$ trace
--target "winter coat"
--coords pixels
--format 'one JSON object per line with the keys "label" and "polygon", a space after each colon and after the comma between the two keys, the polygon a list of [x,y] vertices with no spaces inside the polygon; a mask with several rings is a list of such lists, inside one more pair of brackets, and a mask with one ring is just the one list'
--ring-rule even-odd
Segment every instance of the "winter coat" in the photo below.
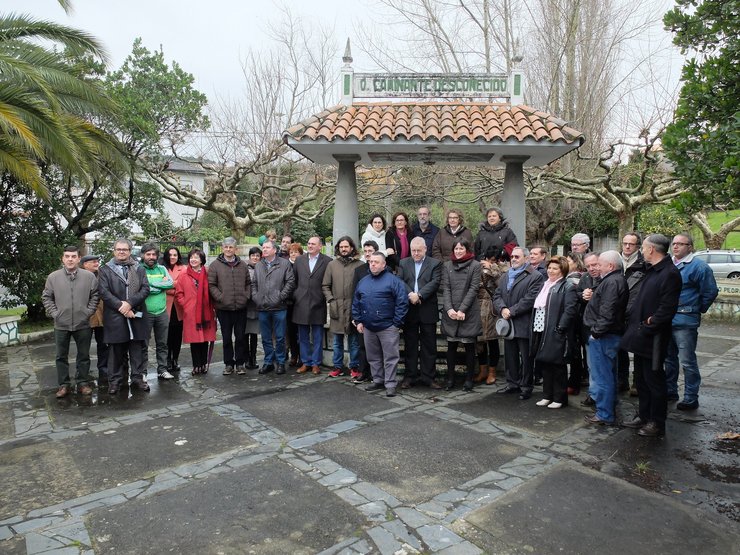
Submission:
{"label": "winter coat", "polygon": [[295,291],[293,295],[294,300],[292,314],[292,322],[299,325],[325,325],[327,317],[327,305],[322,286],[325,273],[331,258],[319,252],[313,271],[310,271],[308,254],[301,255],[295,261],[293,267],[295,278]]}
{"label": "winter coat", "polygon": [[[402,239],[397,233],[396,229],[392,227],[386,233],[385,243],[386,245],[386,249],[394,249],[394,254],[387,256],[387,264],[395,273],[401,259],[402,245]],[[408,253],[405,258],[410,257],[410,242],[413,237],[410,229],[407,229],[407,233],[405,239],[408,244]]]}
{"label": "winter coat", "polygon": [[[573,326],[578,312],[577,292],[573,284],[564,279],[552,287],[548,293],[545,310],[545,325],[537,352],[533,354],[536,361],[552,364],[564,365],[571,360],[575,351],[571,340],[573,336],[569,332]],[[534,318],[534,308],[532,314]]]}
{"label": "winter coat", "polygon": [[292,265],[288,260],[276,256],[269,268],[265,259],[260,260],[255,266],[254,280],[251,284],[251,294],[258,311],[274,311],[287,310],[288,304],[292,299],[293,292],[295,288],[295,278]]}
{"label": "winter coat", "polygon": [[411,238],[421,237],[425,241],[427,248],[427,255],[431,256],[434,240],[439,231],[439,227],[430,222],[425,230],[422,231],[418,222],[413,226],[412,231]]}
{"label": "winter coat", "polygon": [[[462,262],[450,260],[444,263],[441,287],[443,305],[441,329],[443,334],[449,338],[476,338],[482,333],[480,311],[480,304],[477,297],[481,281],[480,275],[481,267],[479,262],[471,258]],[[450,309],[463,312],[465,316],[465,320],[453,320],[447,314]]]}
{"label": "winter coat", "polygon": [[417,280],[414,260],[410,257],[402,260],[399,267],[399,277],[404,283],[407,294],[413,292],[415,285],[418,285],[418,294],[421,300],[419,304],[409,304],[409,310],[406,317],[406,323],[416,323],[435,324],[439,320],[438,291],[441,284],[442,266],[441,262],[429,256],[425,256],[421,266],[419,275]]}
{"label": "winter coat", "polygon": [[454,243],[460,239],[466,239],[472,247],[473,241],[473,237],[471,231],[464,226],[460,226],[456,233],[453,234],[448,224],[445,227],[440,229],[434,240],[432,250],[432,256],[444,263],[449,260],[453,250]]}
{"label": "winter coat", "polygon": [[42,301],[48,316],[53,318],[55,329],[70,331],[75,331],[90,327],[90,318],[97,311],[99,297],[98,286],[98,280],[92,272],[78,268],[71,277],[64,268],[52,272],[47,278],[42,294]]}
{"label": "winter coat", "polygon": [[352,318],[356,324],[361,324],[372,332],[379,332],[394,327],[401,329],[408,309],[408,299],[405,287],[402,281],[386,268],[377,275],[370,273],[359,281],[352,301]]}
{"label": "winter coat", "polygon": [[[382,230],[378,232],[369,224],[368,224],[361,238],[359,249],[361,250],[366,241],[375,241],[378,245],[378,252],[386,253],[386,230]],[[360,257],[363,262],[365,257]]]}
{"label": "winter coat", "polygon": [[[167,314],[171,314],[172,308],[174,304],[175,294],[175,290],[177,281],[181,275],[185,274],[187,267],[183,264],[176,264],[172,269],[168,269],[168,272],[173,281],[173,288],[166,291],[166,310]],[[181,319],[179,313],[178,314],[178,318]]]}
{"label": "winter coat", "polygon": [[656,342],[660,349],[660,360],[664,360],[671,334],[671,324],[677,310],[682,286],[681,275],[669,256],[665,256],[663,260],[654,265],[648,267],[632,311],[628,318],[627,327],[620,344],[621,348],[647,358],[653,358],[653,349]]}
{"label": "winter coat", "polygon": [[621,335],[624,331],[625,316],[628,296],[627,282],[621,271],[615,270],[602,278],[590,301],[586,305],[582,322],[590,329],[590,333],[595,339],[610,334]]}
{"label": "winter coat", "polygon": [[[210,324],[197,330],[196,321],[196,311],[198,290],[197,289],[195,280],[188,276],[184,271],[177,281],[175,292],[175,300],[176,304],[179,309],[178,313],[181,317],[183,325],[183,332],[182,341],[187,344],[192,343],[198,343],[211,342],[216,340],[216,323],[215,308],[209,295],[209,301],[204,308],[204,312],[209,315]],[[208,271],[205,268],[201,271]]]}
{"label": "winter coat", "polygon": [[[629,267],[625,268],[624,274],[627,281],[628,295],[628,301],[626,311],[626,318],[627,318],[639,293],[641,284],[646,272],[646,264],[641,253],[638,251],[636,259]],[[622,262],[625,263],[624,257]]]}
{"label": "winter coat", "polygon": [[246,263],[237,256],[234,264],[229,264],[221,253],[214,262],[208,266],[208,279],[211,301],[217,310],[236,311],[245,309],[251,296],[251,285],[249,272]]}
{"label": "winter coat", "polygon": [[[145,316],[147,311],[145,301],[150,291],[149,285],[144,268],[138,265],[129,267],[129,272],[135,271],[140,285],[138,291],[130,291],[121,274],[115,270],[116,263],[112,260],[100,267],[98,272],[99,280],[99,293],[105,304],[103,316],[104,337],[105,343],[126,343],[132,340],[147,340],[150,332]],[[124,300],[131,305],[134,312],[141,312],[143,317],[127,318],[118,312]]]}
{"label": "winter coat", "polygon": [[500,222],[492,227],[487,221],[480,223],[477,237],[475,238],[474,249],[476,259],[481,260],[484,256],[487,249],[491,246],[501,249],[506,245],[510,243],[518,244],[516,236],[509,226],[507,221]]}
{"label": "winter coat", "polygon": [[500,278],[507,270],[504,264],[494,264],[485,269],[481,264],[481,286],[478,293],[478,298],[480,306],[482,333],[478,340],[483,341],[495,340],[499,337],[495,328],[495,324],[500,315],[493,305],[493,295]]}
{"label": "winter coat", "polygon": [[709,308],[716,298],[719,292],[713,272],[709,266],[702,260],[695,258],[692,252],[676,266],[682,277],[682,287],[677,312],[673,319],[672,324],[673,328],[698,328],[701,321],[701,314],[706,313]]}
{"label": "winter coat", "polygon": [[330,332],[337,334],[347,334],[355,328],[351,325],[351,309],[353,293],[353,280],[356,268],[361,266],[362,262],[355,257],[337,257],[329,263],[324,274],[322,285],[322,290],[328,306],[330,321]]}
{"label": "winter coat", "polygon": [[246,310],[247,312],[247,318],[251,320],[256,320],[258,317],[258,311],[254,300],[251,295],[251,285],[254,281],[255,271],[255,264],[248,262],[247,263],[250,279],[250,298],[247,304]]}
{"label": "winter coat", "polygon": [[531,326],[531,312],[536,298],[544,283],[544,277],[534,268],[529,263],[514,281],[511,290],[507,290],[508,276],[508,271],[501,276],[497,287],[494,292],[493,303],[496,310],[500,315],[504,308],[508,308],[511,314],[510,320],[514,328],[514,338],[529,338]]}

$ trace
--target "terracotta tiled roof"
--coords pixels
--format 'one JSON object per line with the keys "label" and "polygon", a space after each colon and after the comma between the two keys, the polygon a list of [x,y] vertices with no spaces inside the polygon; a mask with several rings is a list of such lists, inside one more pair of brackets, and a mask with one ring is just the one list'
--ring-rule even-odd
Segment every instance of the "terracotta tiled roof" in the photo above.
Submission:
{"label": "terracotta tiled roof", "polygon": [[522,142],[529,139],[539,142],[583,143],[583,134],[567,125],[564,121],[546,113],[524,105],[511,106],[507,104],[426,102],[422,103],[357,103],[350,106],[339,105],[328,109],[289,128],[285,133],[285,139],[339,142],[347,140],[369,141],[394,140],[414,140],[448,142]]}

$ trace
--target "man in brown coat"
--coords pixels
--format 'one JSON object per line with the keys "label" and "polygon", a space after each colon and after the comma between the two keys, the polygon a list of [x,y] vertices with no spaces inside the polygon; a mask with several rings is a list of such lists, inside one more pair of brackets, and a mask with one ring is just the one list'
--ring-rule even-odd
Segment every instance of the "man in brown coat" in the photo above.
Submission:
{"label": "man in brown coat", "polygon": [[323,280],[322,289],[329,307],[330,329],[333,335],[333,370],[329,373],[329,377],[338,377],[344,375],[344,338],[346,334],[349,353],[349,367],[352,379],[360,378],[359,364],[360,338],[351,322],[351,308],[353,292],[353,281],[355,269],[363,264],[358,258],[357,250],[353,240],[348,235],[339,239],[335,248],[335,259],[328,264]]}
{"label": "man in brown coat", "polygon": [[296,371],[303,374],[310,369],[313,374],[320,374],[320,367],[322,360],[322,351],[323,329],[327,317],[326,301],[322,288],[324,274],[331,258],[321,253],[322,242],[320,237],[310,237],[307,243],[307,253],[298,257],[295,262],[293,268],[295,276],[296,287],[294,295],[293,322],[298,325],[301,358],[304,364]]}

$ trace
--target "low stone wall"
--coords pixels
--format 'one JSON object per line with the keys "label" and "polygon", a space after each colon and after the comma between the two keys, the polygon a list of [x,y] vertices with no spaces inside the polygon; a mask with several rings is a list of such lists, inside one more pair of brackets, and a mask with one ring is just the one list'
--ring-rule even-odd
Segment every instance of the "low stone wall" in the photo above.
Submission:
{"label": "low stone wall", "polygon": [[706,316],[711,319],[719,319],[736,321],[740,321],[740,280],[718,280],[717,283],[720,291],[719,295],[709,310]]}
{"label": "low stone wall", "polygon": [[20,316],[4,316],[0,318],[0,346],[5,346],[15,344],[20,341],[19,324],[20,320]]}

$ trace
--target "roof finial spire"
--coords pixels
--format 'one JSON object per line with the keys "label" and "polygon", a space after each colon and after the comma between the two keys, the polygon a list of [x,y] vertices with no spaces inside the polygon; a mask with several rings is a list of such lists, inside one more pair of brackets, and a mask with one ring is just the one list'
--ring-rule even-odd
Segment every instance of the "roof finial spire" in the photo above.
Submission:
{"label": "roof finial spire", "polygon": [[348,66],[353,62],[353,59],[351,53],[350,44],[350,40],[348,36],[347,40],[344,54],[342,59],[345,65]]}

